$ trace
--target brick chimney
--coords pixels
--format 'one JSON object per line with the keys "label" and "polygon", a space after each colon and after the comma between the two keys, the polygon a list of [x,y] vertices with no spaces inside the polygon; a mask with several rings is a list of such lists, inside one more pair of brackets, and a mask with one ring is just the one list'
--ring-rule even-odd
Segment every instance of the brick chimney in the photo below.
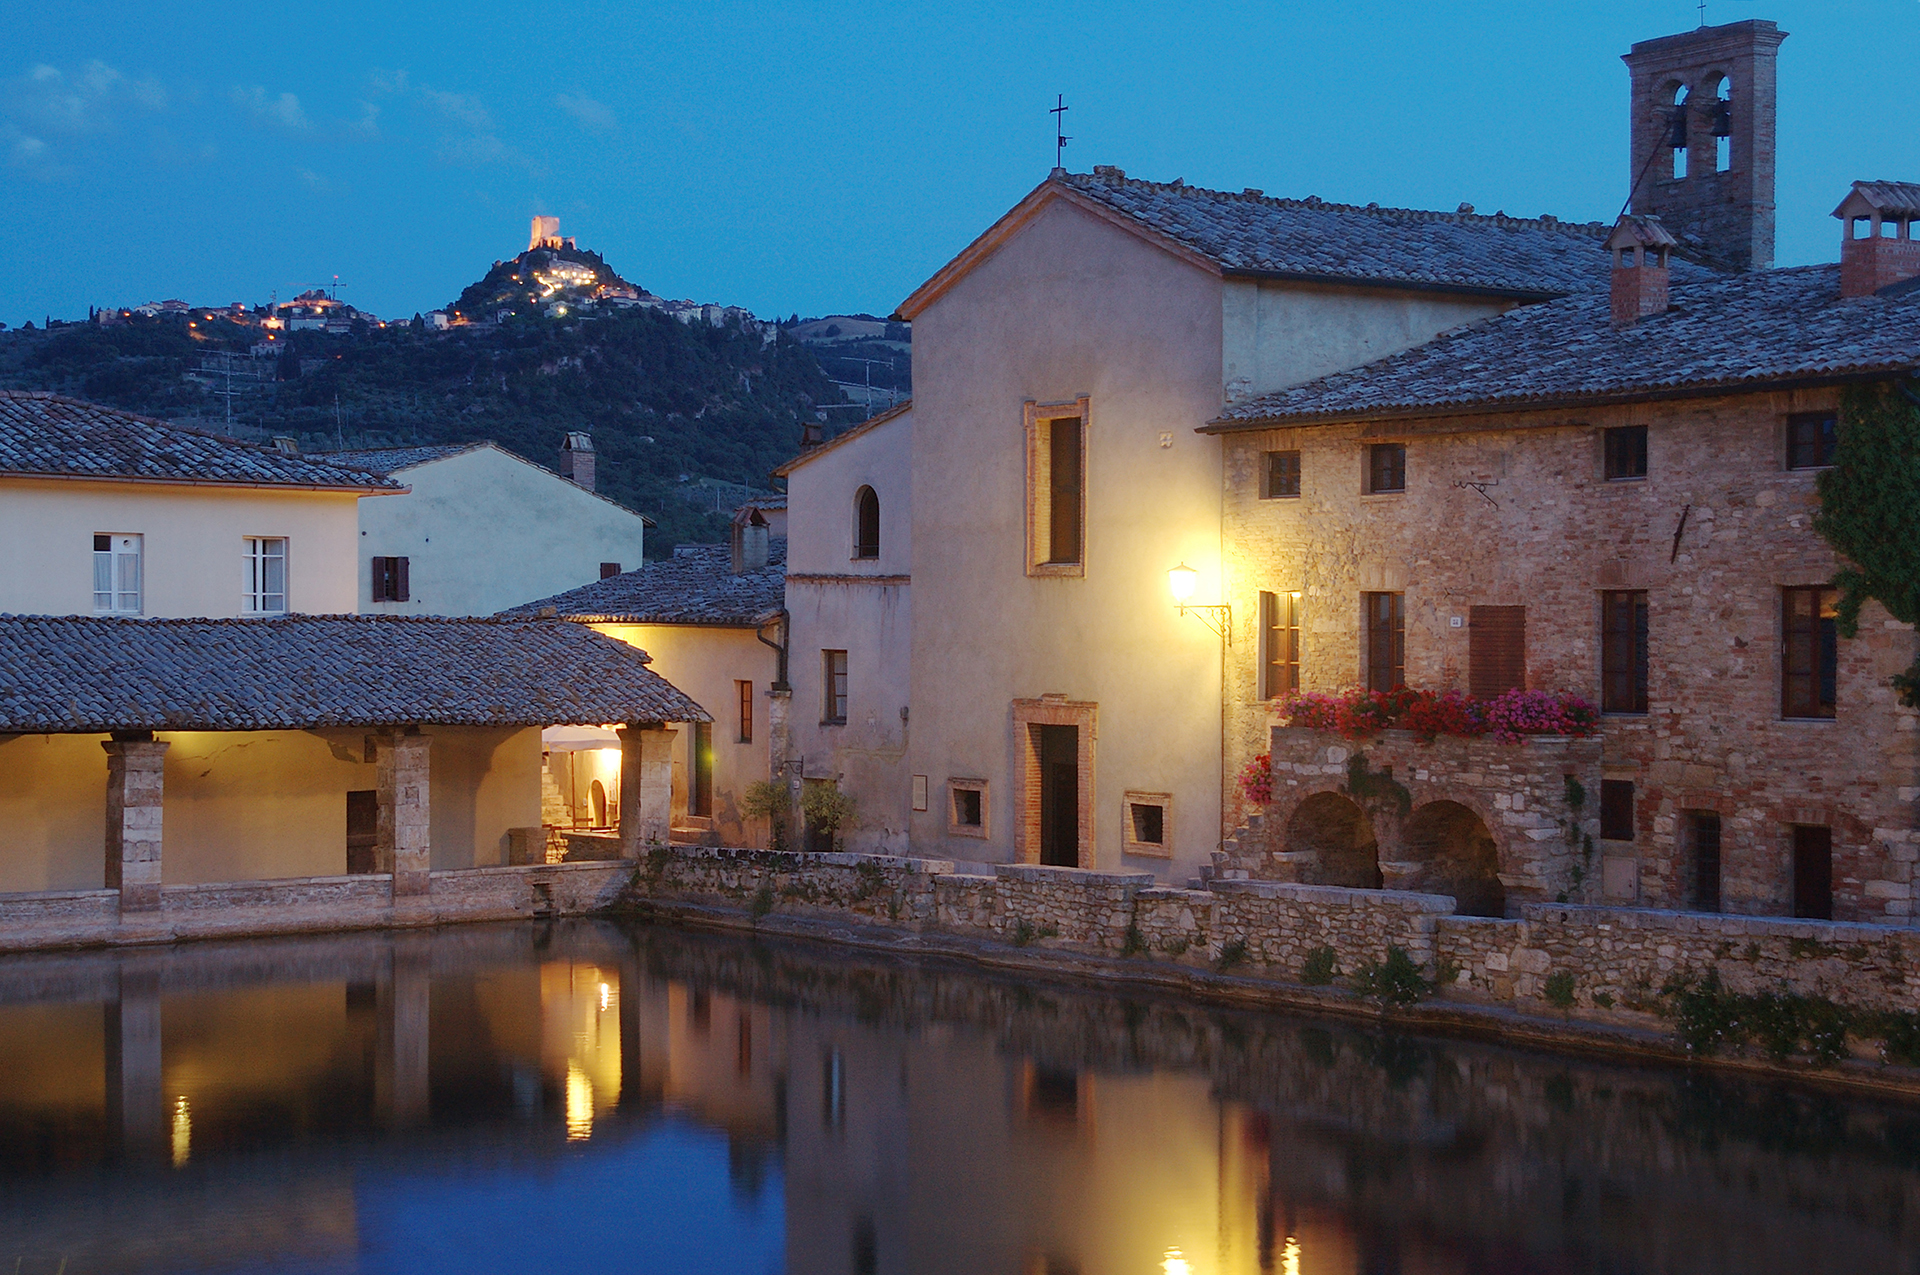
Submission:
{"label": "brick chimney", "polygon": [[1659,216],[1678,241],[1683,254],[1723,268],[1753,270],[1770,268],[1774,256],[1776,72],[1777,49],[1786,36],[1772,21],[1746,20],[1637,43],[1625,57],[1631,79],[1631,212]]}
{"label": "brick chimney", "polygon": [[595,490],[595,455],[590,433],[584,432],[568,432],[561,447],[559,473],[588,491]]}
{"label": "brick chimney", "polygon": [[1626,328],[1646,317],[1664,312],[1669,305],[1670,251],[1676,242],[1656,217],[1627,215],[1620,219],[1604,245],[1613,258],[1611,277],[1611,319],[1614,329]]}
{"label": "brick chimney", "polygon": [[1869,296],[1888,286],[1920,277],[1920,183],[1855,181],[1851,193],[1832,214],[1844,223],[1841,253],[1841,293],[1843,297]]}
{"label": "brick chimney", "polygon": [[746,507],[733,517],[731,529],[731,570],[734,575],[764,570],[770,562],[770,529],[766,519],[758,509]]}

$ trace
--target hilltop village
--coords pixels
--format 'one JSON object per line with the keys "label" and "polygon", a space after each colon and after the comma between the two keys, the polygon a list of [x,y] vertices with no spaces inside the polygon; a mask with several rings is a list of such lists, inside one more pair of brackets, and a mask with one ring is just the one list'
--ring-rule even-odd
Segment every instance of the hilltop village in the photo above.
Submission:
{"label": "hilltop village", "polygon": [[[1005,960],[1078,962],[1120,979],[1246,980],[1309,1005],[1340,995],[1560,1025],[1618,1041],[1671,1036],[1684,996],[1798,998],[1785,1054],[1920,1064],[1920,706],[1902,688],[1920,653],[1911,617],[1842,587],[1849,561],[1815,526],[1854,440],[1912,426],[1920,364],[1920,181],[1862,179],[1834,191],[1835,260],[1774,268],[1775,66],[1786,33],[1756,19],[1635,43],[1627,55],[1632,147],[1613,224],[1352,205],[1057,168],[861,338],[912,345],[912,394],[842,428],[821,378],[777,361],[798,338],[741,311],[654,298],[538,218],[527,247],[419,324],[449,340],[523,319],[650,311],[728,340],[726,408],[788,432],[771,476],[697,421],[723,400],[646,409],[613,434],[529,405],[542,436],[387,443],[294,427],[252,443],[47,390],[0,392],[0,533],[30,550],[0,561],[1,944],[13,947],[631,910]],[[699,541],[648,562],[650,519],[605,482],[670,420],[739,478]],[[325,294],[223,318],[264,335],[366,321]],[[558,386],[579,364],[531,372]]]}

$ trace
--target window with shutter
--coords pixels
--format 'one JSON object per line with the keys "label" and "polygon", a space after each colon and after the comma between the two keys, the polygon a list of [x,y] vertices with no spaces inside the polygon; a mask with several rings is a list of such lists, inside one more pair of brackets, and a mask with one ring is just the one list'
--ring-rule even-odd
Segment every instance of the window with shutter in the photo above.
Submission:
{"label": "window with shutter", "polygon": [[1398,593],[1370,592],[1362,594],[1365,629],[1365,672],[1367,689],[1377,691],[1389,691],[1404,684],[1404,668],[1405,648],[1403,595]]}
{"label": "window with shutter", "polygon": [[848,695],[848,652],[844,650],[823,650],[824,681],[823,724],[844,724],[847,719]]}
{"label": "window with shutter", "polygon": [[1600,817],[1602,838],[1606,840],[1631,841],[1635,839],[1634,799],[1635,785],[1631,780],[1603,779],[1601,786]]}
{"label": "window with shutter", "polygon": [[754,702],[753,682],[748,680],[736,680],[736,686],[738,701],[739,723],[737,743],[749,743],[753,742]]}
{"label": "window with shutter", "polygon": [[1472,606],[1469,613],[1469,694],[1475,698],[1492,699],[1510,690],[1525,689],[1526,679],[1525,606]]}
{"label": "window with shutter", "polygon": [[1648,712],[1649,656],[1649,615],[1648,594],[1644,591],[1611,591],[1602,594],[1602,712],[1640,714]]}
{"label": "window with shutter", "polygon": [[1606,428],[1603,432],[1604,448],[1604,476],[1609,481],[1644,479],[1648,474],[1647,426],[1642,425]]}
{"label": "window with shutter", "polygon": [[1788,417],[1787,436],[1787,468],[1792,469],[1818,468],[1832,465],[1837,446],[1837,415],[1831,412],[1794,414]]}
{"label": "window with shutter", "polygon": [[1836,716],[1837,692],[1837,591],[1828,586],[1786,588],[1782,590],[1782,716],[1789,718],[1832,718]]}
{"label": "window with shutter", "polygon": [[1262,498],[1275,499],[1299,497],[1301,490],[1301,453],[1297,450],[1267,452]]}
{"label": "window with shutter", "polygon": [[1368,451],[1368,463],[1366,493],[1371,494],[1399,492],[1406,490],[1406,448],[1402,443],[1370,444]]}
{"label": "window with shutter", "polygon": [[1261,611],[1262,669],[1260,692],[1262,698],[1274,698],[1300,688],[1301,641],[1300,596],[1299,592],[1261,593],[1259,597]]}
{"label": "window with shutter", "polygon": [[[1024,411],[1027,446],[1027,572],[1034,576],[1084,576],[1088,400],[1081,399],[1072,404],[1047,406],[1028,403]],[[878,552],[877,498],[874,500],[874,554]]]}

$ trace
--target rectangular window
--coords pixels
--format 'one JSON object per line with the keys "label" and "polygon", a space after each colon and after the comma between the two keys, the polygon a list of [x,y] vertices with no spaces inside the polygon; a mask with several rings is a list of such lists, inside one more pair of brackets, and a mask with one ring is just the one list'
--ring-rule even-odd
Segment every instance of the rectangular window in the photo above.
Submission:
{"label": "rectangular window", "polygon": [[1604,477],[1610,481],[1644,479],[1648,473],[1647,427],[1641,425],[1608,428],[1603,431],[1604,447]]}
{"label": "rectangular window", "polygon": [[1526,680],[1526,608],[1522,606],[1471,606],[1469,613],[1469,694],[1478,699],[1494,699],[1510,690],[1524,689]]}
{"label": "rectangular window", "polygon": [[287,565],[287,539],[275,537],[249,537],[245,539],[246,569],[243,611],[248,615],[284,615],[288,610]]}
{"label": "rectangular window", "polygon": [[405,557],[373,557],[371,561],[371,599],[375,602],[405,602],[409,600],[409,559]]}
{"label": "rectangular window", "polygon": [[1647,591],[1611,591],[1602,593],[1602,712],[1643,714],[1648,711],[1649,656],[1649,605]]}
{"label": "rectangular window", "polygon": [[1837,417],[1834,412],[1793,414],[1788,417],[1786,456],[1789,470],[1832,466],[1837,444]]}
{"label": "rectangular window", "polygon": [[1703,912],[1719,912],[1721,908],[1721,820],[1718,813],[1693,811],[1686,814],[1686,824],[1691,873],[1691,905],[1693,910]]}
{"label": "rectangular window", "polygon": [[1301,464],[1301,454],[1298,450],[1265,452],[1266,463],[1262,495],[1266,499],[1291,498],[1300,496]]}
{"label": "rectangular window", "polygon": [[1635,839],[1634,797],[1636,788],[1632,781],[1603,779],[1601,784],[1600,803],[1601,836],[1604,840],[1631,841]]}
{"label": "rectangular window", "polygon": [[600,567],[600,579],[607,579],[622,574],[621,564],[617,562],[601,562]]}
{"label": "rectangular window", "polygon": [[711,723],[702,722],[693,724],[689,813],[696,817],[712,817],[714,779],[714,761]]}
{"label": "rectangular window", "polygon": [[1154,857],[1171,857],[1171,822],[1170,817],[1171,793],[1127,792],[1124,798],[1123,815],[1124,853]]}
{"label": "rectangular window", "polygon": [[1400,492],[1405,490],[1406,450],[1404,444],[1371,444],[1368,453],[1368,467],[1366,491],[1370,494],[1377,493]]}
{"label": "rectangular window", "polygon": [[848,688],[848,653],[844,650],[824,650],[823,654],[824,686],[823,724],[842,724],[846,723]]}
{"label": "rectangular window", "polygon": [[1029,403],[1026,408],[1028,491],[1028,572],[1033,575],[1084,575],[1087,400],[1081,399],[1075,404],[1044,407]]}
{"label": "rectangular window", "polygon": [[738,705],[738,730],[737,743],[749,743],[753,742],[754,705],[755,701],[752,681],[736,680],[736,686]]}
{"label": "rectangular window", "polygon": [[984,779],[950,779],[948,783],[949,795],[949,833],[984,838],[987,834],[987,785]]}
{"label": "rectangular window", "polygon": [[1825,826],[1797,825],[1793,827],[1793,916],[1797,918],[1832,920],[1832,828]]}
{"label": "rectangular window", "polygon": [[1274,698],[1300,688],[1300,594],[1296,592],[1269,593],[1261,592],[1259,596],[1261,610],[1262,666],[1260,693],[1262,698]]}
{"label": "rectangular window", "polygon": [[1782,592],[1782,716],[1789,718],[1831,719],[1835,716],[1837,699],[1837,591],[1827,586],[1785,588]]}
{"label": "rectangular window", "polygon": [[1403,593],[1369,592],[1362,595],[1365,626],[1365,667],[1366,684],[1369,690],[1387,691],[1404,684],[1404,653],[1405,647]]}
{"label": "rectangular window", "polygon": [[142,613],[142,536],[123,534],[94,534],[93,539],[93,611],[101,615],[138,615]]}

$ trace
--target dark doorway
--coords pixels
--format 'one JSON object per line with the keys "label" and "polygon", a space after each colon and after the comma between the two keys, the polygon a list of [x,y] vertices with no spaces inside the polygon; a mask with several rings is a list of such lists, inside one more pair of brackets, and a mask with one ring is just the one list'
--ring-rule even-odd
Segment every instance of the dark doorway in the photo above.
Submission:
{"label": "dark doorway", "polygon": [[1721,911],[1721,881],[1722,875],[1721,842],[1721,819],[1718,813],[1695,811],[1687,814],[1687,833],[1691,855],[1692,882],[1691,903],[1694,911],[1716,913]]}
{"label": "dark doorway", "polygon": [[346,870],[348,874],[365,874],[374,872],[375,847],[378,839],[378,799],[376,790],[346,792]]}
{"label": "dark doorway", "polygon": [[1832,839],[1830,826],[1795,825],[1793,829],[1793,914],[1796,918],[1832,920]]}
{"label": "dark doorway", "polygon": [[1040,863],[1057,866],[1079,866],[1078,832],[1079,822],[1078,726],[1035,725],[1040,775]]}

